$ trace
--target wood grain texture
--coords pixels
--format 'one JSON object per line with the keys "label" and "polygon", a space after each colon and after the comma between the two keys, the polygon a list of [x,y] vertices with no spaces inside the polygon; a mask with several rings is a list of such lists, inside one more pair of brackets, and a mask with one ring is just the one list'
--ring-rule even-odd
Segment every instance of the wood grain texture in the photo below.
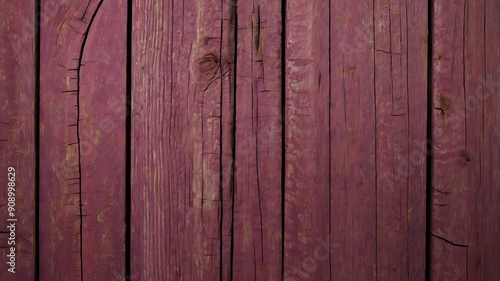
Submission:
{"label": "wood grain texture", "polygon": [[103,1],[99,7],[99,2],[92,2],[89,11],[94,10],[95,17],[89,30],[82,55],[79,85],[80,124],[79,128],[82,200],[82,230],[83,280],[122,280],[125,275],[125,140],[126,129],[125,124],[127,111],[126,98],[126,58],[127,44],[126,40],[127,2],[123,0],[112,1]]}
{"label": "wood grain texture", "polygon": [[[115,98],[123,102],[125,97],[123,70],[114,73],[112,80],[94,75],[106,69],[124,68],[125,31],[123,26],[106,27],[108,36],[98,33],[104,24],[101,19],[112,14],[124,24],[124,7],[112,9],[118,2],[104,4],[107,15],[99,15],[97,30],[93,25],[104,1],[76,1],[69,3],[61,1],[45,1],[41,5],[40,90],[40,237],[40,280],[67,280],[82,279],[99,280],[123,275],[124,261],[123,249],[124,233],[123,185],[124,161],[124,127],[117,128],[115,144],[109,143],[111,138],[101,136],[102,143],[93,142],[100,128],[93,127],[96,122],[94,118],[103,121],[102,117],[112,113],[115,108],[106,107],[105,100]],[[108,222],[103,226],[97,226],[99,214],[105,199],[111,193],[113,204],[107,203],[107,211],[116,215],[112,219],[101,213],[101,219]],[[103,190],[107,174],[110,170],[115,173],[114,184],[109,191]],[[105,41],[122,43],[109,43],[113,49],[100,45],[99,38]],[[112,164],[104,162],[102,157],[107,160],[114,159]],[[113,119],[114,124],[119,126],[120,121]],[[95,159],[100,159],[100,164],[94,165]],[[105,95],[99,91],[109,88]]]}
{"label": "wood grain texture", "polygon": [[377,218],[376,205],[377,199],[376,156],[378,152],[376,144],[376,129],[375,82],[374,23],[375,3],[370,1],[342,2],[331,1],[331,95],[330,136],[331,154],[330,158],[331,192],[331,225],[330,229],[331,237],[330,249],[331,253],[331,280],[372,280],[376,278],[377,253]]}
{"label": "wood grain texture", "polygon": [[499,226],[498,207],[498,184],[495,179],[499,165],[495,153],[498,149],[498,125],[495,120],[499,97],[498,92],[499,54],[492,44],[492,38],[498,34],[498,21],[494,15],[500,11],[496,1],[457,1],[449,5],[437,0],[434,4],[433,49],[433,69],[434,73],[433,92],[434,115],[433,119],[434,157],[433,169],[432,244],[432,260],[431,280],[495,280],[499,277],[498,240]]}
{"label": "wood grain texture", "polygon": [[[35,47],[35,1],[27,0],[14,2],[4,1],[0,2],[0,26],[2,30],[0,34],[0,93],[1,97],[0,112],[0,245],[0,280],[33,280],[35,272],[35,234],[35,141]],[[8,167],[13,167],[15,171],[15,219],[15,240],[9,240],[11,231],[7,227],[8,212]],[[15,274],[9,272],[8,257],[11,246],[15,246]]]}
{"label": "wood grain texture", "polygon": [[232,210],[222,201],[231,196],[227,192],[228,177],[232,165],[228,158],[232,158],[228,143],[228,134],[232,121],[226,110],[230,109],[230,77],[233,49],[228,47],[231,30],[231,10],[228,2],[199,0],[182,2],[170,1],[161,4],[154,1],[134,1],[133,6],[133,25],[132,144],[132,179],[131,276],[141,280],[212,280],[219,279],[222,273],[229,277],[228,267],[230,251],[227,247],[227,230],[221,229],[221,224],[228,225],[227,219]]}
{"label": "wood grain texture", "polygon": [[281,1],[260,1],[240,1],[237,7],[238,23],[237,38],[236,115],[236,126],[234,210],[234,236],[233,271],[232,280],[280,280],[282,272],[282,211],[281,176],[282,166],[281,83]]}
{"label": "wood grain texture", "polygon": [[321,249],[321,242],[329,244],[330,220],[328,211],[330,207],[329,164],[329,53],[328,33],[329,29],[329,6],[327,1],[287,1],[286,12],[285,89],[285,193],[284,258],[284,280],[327,280],[332,278],[327,254],[319,256],[317,249]]}
{"label": "wood grain texture", "polygon": [[377,280],[423,280],[425,270],[425,214],[426,166],[427,86],[427,55],[425,50],[427,42],[427,29],[426,18],[428,13],[426,4],[412,4],[407,1],[377,0],[375,4],[375,79],[377,126],[377,150],[376,154],[377,188],[376,202],[377,210]]}

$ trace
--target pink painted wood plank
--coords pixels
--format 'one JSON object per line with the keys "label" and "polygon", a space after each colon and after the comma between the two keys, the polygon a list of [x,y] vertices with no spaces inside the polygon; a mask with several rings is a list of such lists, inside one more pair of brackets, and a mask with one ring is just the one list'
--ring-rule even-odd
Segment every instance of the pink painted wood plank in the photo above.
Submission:
{"label": "pink painted wood plank", "polygon": [[234,233],[233,276],[234,280],[280,280],[282,273],[282,210],[281,173],[282,169],[281,80],[281,1],[262,1],[240,1],[237,6],[238,17],[236,96],[236,138],[234,208]]}
{"label": "pink painted wood plank", "polygon": [[460,1],[449,4],[439,1],[434,4],[433,48],[434,92],[433,136],[434,142],[432,234],[431,280],[445,280],[451,278],[458,280],[496,280],[500,275],[498,254],[500,246],[498,241],[499,227],[498,204],[499,200],[496,176],[499,165],[498,160],[498,126],[496,120],[499,97],[498,64],[500,57],[496,47],[499,32],[498,21],[495,16],[500,10],[496,1]]}
{"label": "pink painted wood plank", "polygon": [[377,154],[376,158],[377,182],[377,266],[376,279],[387,280],[423,280],[425,271],[425,233],[426,145],[427,107],[426,84],[427,70],[426,66],[427,56],[425,49],[427,42],[427,5],[416,5],[401,1],[377,0],[375,4],[375,78],[377,126]]}
{"label": "pink painted wood plank", "polygon": [[405,13],[407,17],[406,31],[407,39],[407,65],[408,85],[407,83],[409,129],[408,169],[407,214],[407,238],[408,266],[407,279],[416,281],[424,279],[426,262],[425,250],[426,246],[426,224],[427,220],[426,207],[426,196],[428,175],[426,173],[426,158],[428,150],[429,137],[426,132],[428,124],[427,106],[429,102],[428,97],[428,55],[428,32],[428,12],[430,7],[425,3],[408,1]]}
{"label": "pink painted wood plank", "polygon": [[477,87],[482,89],[482,93],[485,99],[483,103],[484,113],[483,130],[482,155],[481,174],[484,184],[484,188],[482,193],[483,199],[482,206],[484,211],[481,214],[482,225],[480,227],[483,236],[481,245],[477,248],[480,252],[482,263],[478,271],[482,273],[482,280],[494,280],[500,278],[500,240],[497,238],[500,237],[500,154],[500,50],[498,47],[500,35],[500,2],[493,0],[486,0],[484,5],[485,11],[484,50],[485,76],[483,81],[478,81]]}
{"label": "pink painted wood plank", "polygon": [[330,31],[331,41],[331,62],[330,81],[331,85],[330,134],[330,157],[331,197],[330,204],[331,224],[330,229],[331,241],[325,249],[330,250],[331,280],[371,280],[376,278],[376,242],[376,195],[377,189],[375,155],[377,151],[375,139],[376,134],[374,72],[374,9],[373,4],[357,2],[332,2]]}
{"label": "pink painted wood plank", "polygon": [[132,181],[131,276],[143,280],[212,280],[219,279],[222,273],[228,276],[227,262],[230,252],[227,247],[228,240],[228,230],[221,229],[221,224],[227,225],[231,207],[223,204],[229,197],[225,188],[231,182],[227,179],[232,169],[227,157],[232,158],[228,142],[231,117],[225,110],[230,109],[230,75],[233,49],[228,47],[231,32],[229,2],[197,0],[180,2],[170,1],[160,5],[153,1],[134,1],[133,9],[132,118]]}
{"label": "pink painted wood plank", "polygon": [[[30,0],[24,0],[15,2],[4,1],[0,2],[0,25],[2,29],[0,36],[0,84],[0,219],[0,280],[33,280],[35,273],[36,235],[35,220],[35,97],[35,2]],[[15,198],[14,217],[9,216],[9,197]],[[10,223],[6,219],[15,219],[15,235],[11,236],[11,228],[6,228]],[[9,194],[9,177],[15,185],[11,191],[15,194]],[[7,256],[15,256],[15,262],[11,265],[7,264],[12,258]],[[14,167],[13,174],[9,174],[8,167]],[[12,255],[11,247],[15,248]],[[10,267],[15,273],[9,272]]]}
{"label": "pink painted wood plank", "polygon": [[284,280],[329,280],[335,273],[330,270],[329,256],[318,256],[318,252],[324,243],[328,246],[330,242],[330,205],[329,162],[329,119],[330,115],[329,100],[329,43],[328,39],[329,23],[329,6],[327,1],[287,1],[286,12],[285,89],[286,89],[285,106],[285,186],[284,264]]}
{"label": "pink painted wood plank", "polygon": [[127,9],[127,2],[123,0],[91,2],[87,12],[93,12],[95,16],[89,31],[82,57],[79,87],[80,121],[80,151],[82,198],[82,245],[84,280],[122,280],[125,276],[125,139],[126,129],[125,125],[126,115],[126,93]]}
{"label": "pink painted wood plank", "polygon": [[[100,15],[101,0],[71,2],[53,1],[43,2],[41,7],[40,110],[40,219],[39,241],[40,249],[40,280],[67,280],[83,278],[95,280],[123,275],[124,261],[123,249],[124,231],[123,208],[124,204],[123,189],[124,143],[123,137],[124,127],[117,129],[115,144],[103,144],[110,139],[102,136],[102,143],[92,145],[88,136],[94,136],[98,132],[89,127],[102,121],[105,116],[111,117],[114,108],[106,107],[98,109],[107,98],[125,99],[124,76],[120,74],[125,66],[123,58],[125,45],[124,26],[105,27],[112,36],[101,40],[121,40],[122,45],[117,44],[108,49],[97,41],[104,35],[96,33],[103,27],[102,19],[111,16],[124,21],[124,7],[104,5],[105,15]],[[119,214],[112,218],[101,215],[101,219],[109,223],[103,226],[85,224],[82,219],[99,221],[99,215],[91,212],[107,208],[108,212]],[[93,173],[93,169],[107,163],[97,163],[92,159],[102,148],[99,157],[104,157],[109,151],[115,163]],[[106,178],[114,183],[113,203],[103,199],[113,191],[104,191]],[[123,119],[114,116],[115,125],[123,124]],[[102,244],[102,236],[107,230],[109,235]],[[105,92],[99,92],[108,87],[117,87]],[[106,61],[111,62],[113,66],[104,66]],[[98,25],[93,26],[97,17]],[[108,76],[104,78],[96,73]],[[106,175],[106,170],[113,171]],[[122,60],[118,58],[121,52]]]}

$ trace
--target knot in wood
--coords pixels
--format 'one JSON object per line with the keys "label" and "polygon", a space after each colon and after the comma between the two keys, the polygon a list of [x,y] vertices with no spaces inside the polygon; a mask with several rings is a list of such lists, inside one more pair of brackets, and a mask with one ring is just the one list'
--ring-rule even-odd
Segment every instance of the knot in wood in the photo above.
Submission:
{"label": "knot in wood", "polygon": [[206,54],[198,60],[198,70],[203,80],[208,81],[209,81],[215,78],[219,72],[220,68],[220,58],[214,54],[210,53]]}

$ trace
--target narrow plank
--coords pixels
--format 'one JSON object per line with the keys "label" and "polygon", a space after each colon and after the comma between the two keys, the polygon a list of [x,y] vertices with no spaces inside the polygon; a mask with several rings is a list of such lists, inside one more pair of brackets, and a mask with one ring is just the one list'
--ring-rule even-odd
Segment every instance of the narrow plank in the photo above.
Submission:
{"label": "narrow plank", "polygon": [[408,178],[409,132],[408,123],[410,119],[407,88],[407,66],[406,7],[399,4],[406,4],[389,0],[376,0],[375,5],[375,59],[377,130],[377,161],[376,165],[377,171],[382,176],[377,178],[377,278],[384,280],[406,280],[408,266],[407,221],[408,191],[409,185]]}
{"label": "narrow plank", "polygon": [[[463,50],[464,60],[464,97],[465,147],[461,154],[464,172],[468,174],[468,182],[463,183],[470,189],[470,196],[465,198],[466,202],[464,206],[470,218],[470,232],[465,245],[466,252],[464,256],[467,264],[465,277],[469,280],[485,280],[483,259],[487,263],[489,258],[483,255],[484,249],[485,235],[483,225],[485,209],[484,210],[485,191],[490,188],[488,180],[492,175],[483,173],[483,169],[488,167],[488,155],[484,153],[484,131],[489,129],[484,126],[485,116],[484,101],[477,98],[477,88],[480,76],[485,80],[485,54],[485,0],[472,2],[467,1],[465,5],[465,23],[463,32],[465,46]],[[452,220],[450,224],[456,224]]]}
{"label": "narrow plank", "polygon": [[366,1],[331,1],[331,8],[331,113],[330,117],[331,153],[330,159],[331,189],[330,213],[331,217],[331,241],[328,248],[331,256],[331,280],[371,280],[376,278],[376,187],[376,153],[374,65],[374,3]]}
{"label": "narrow plank", "polygon": [[427,186],[428,176],[426,172],[426,157],[428,152],[429,137],[426,132],[428,123],[428,57],[428,38],[429,8],[428,4],[414,1],[407,1],[406,13],[407,19],[406,31],[407,41],[407,69],[408,81],[407,86],[408,96],[409,134],[408,177],[407,226],[408,276],[407,280],[419,281],[425,279],[426,259],[425,253],[426,243],[426,224],[427,220],[426,207]]}
{"label": "narrow plank", "polygon": [[281,120],[281,1],[240,1],[237,6],[238,24],[237,64],[236,89],[236,138],[234,208],[233,228],[234,236],[233,271],[232,280],[280,280],[282,272],[282,246],[281,173],[282,169],[281,140],[282,127]]}
{"label": "narrow plank", "polygon": [[230,92],[226,92],[229,88],[232,57],[223,38],[228,38],[232,28],[227,23],[231,16],[226,2],[197,0],[180,2],[168,1],[160,5],[153,1],[134,1],[133,6],[133,53],[134,61],[132,65],[132,214],[131,237],[131,276],[141,280],[212,280],[219,279],[225,268],[221,268],[228,259],[225,255],[230,255],[230,251],[226,251],[221,225],[230,211],[222,205],[222,200],[227,197],[223,186],[229,183],[227,176],[231,169],[228,163],[231,153],[222,150],[229,147],[227,141],[231,120],[222,110],[230,108]]}
{"label": "narrow plank", "polygon": [[126,58],[127,44],[126,40],[127,4],[125,0],[112,1],[91,2],[88,11],[94,11],[95,17],[88,32],[81,60],[81,67],[79,84],[80,124],[79,128],[81,173],[82,205],[82,230],[83,280],[122,280],[125,275],[125,149],[126,91]]}
{"label": "narrow plank", "polygon": [[446,276],[455,276],[456,280],[466,280],[465,271],[461,270],[467,267],[466,260],[463,256],[455,253],[465,253],[462,248],[467,246],[470,233],[470,209],[467,198],[472,197],[467,163],[460,153],[466,149],[465,106],[465,60],[464,56],[465,42],[465,26],[466,22],[465,11],[466,1],[456,1],[445,5],[443,1],[435,1],[433,7],[434,11],[432,32],[433,40],[433,98],[432,102],[435,109],[432,116],[433,128],[433,169],[432,196],[431,263],[430,274],[431,280],[445,280]]}
{"label": "narrow plank", "polygon": [[[14,2],[4,1],[0,2],[0,25],[2,29],[0,36],[0,49],[3,53],[0,57],[0,94],[2,102],[0,106],[0,195],[0,219],[1,223],[0,232],[0,280],[33,280],[35,276],[35,230],[35,134],[35,33],[35,1],[27,0]],[[9,178],[15,178],[13,190],[15,201],[14,217],[9,216]],[[15,230],[7,227],[10,223],[6,219],[17,219],[14,223]],[[15,168],[14,175],[8,173],[9,166]],[[10,256],[14,256],[15,260],[12,264],[8,264],[11,260]],[[10,253],[14,246],[14,254]]]}
{"label": "narrow plank", "polygon": [[375,5],[375,70],[377,130],[377,196],[377,279],[386,280],[421,280],[425,278],[425,194],[426,180],[425,171],[427,111],[426,82],[427,70],[426,66],[427,6],[392,0],[376,0]]}
{"label": "narrow plank", "polygon": [[284,280],[328,280],[337,273],[330,271],[329,256],[316,257],[323,242],[329,245],[330,215],[328,211],[330,207],[329,134],[329,42],[328,38],[329,26],[329,1],[306,1],[287,1],[286,16],[285,84],[286,93],[285,102],[285,187],[284,264]]}
{"label": "narrow plank", "polygon": [[484,99],[483,104],[484,110],[483,114],[484,120],[482,155],[484,155],[482,162],[481,176],[484,182],[483,201],[483,210],[482,225],[483,241],[480,248],[481,252],[482,264],[483,280],[494,280],[499,278],[500,274],[500,234],[500,184],[500,133],[500,50],[498,46],[500,35],[500,2],[493,0],[486,0],[485,3],[484,57],[485,69],[485,79],[477,82],[476,92],[480,87],[482,90],[482,96],[478,95],[479,100]]}
{"label": "narrow plank", "polygon": [[495,178],[499,163],[494,162],[498,148],[497,134],[498,126],[495,121],[498,99],[498,84],[497,80],[499,53],[495,49],[498,38],[489,34],[498,34],[498,22],[491,13],[498,13],[499,5],[489,1],[457,1],[450,6],[438,1],[434,6],[435,11],[433,32],[434,40],[434,90],[433,94],[435,111],[433,116],[434,160],[432,242],[432,280],[444,280],[452,276],[457,280],[498,280],[498,235],[499,231],[498,202],[500,198],[497,194]]}
{"label": "narrow plank", "polygon": [[81,131],[81,109],[80,98],[85,98],[81,85],[81,62],[88,32],[101,1],[75,1],[68,3],[61,1],[44,1],[41,6],[40,92],[40,203],[39,224],[40,280],[48,280],[81,278],[83,271],[82,262],[83,258],[81,230],[82,226],[81,174],[82,170],[81,153],[84,149]]}

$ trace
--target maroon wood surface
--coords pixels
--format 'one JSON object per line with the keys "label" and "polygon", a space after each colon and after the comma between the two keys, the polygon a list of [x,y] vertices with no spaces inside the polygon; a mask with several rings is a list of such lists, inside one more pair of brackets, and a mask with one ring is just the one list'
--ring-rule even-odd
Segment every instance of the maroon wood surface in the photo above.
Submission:
{"label": "maroon wood surface", "polygon": [[225,205],[223,200],[230,197],[228,185],[232,164],[227,158],[232,158],[228,136],[231,125],[229,79],[233,61],[229,38],[232,32],[230,2],[197,0],[181,2],[169,1],[161,5],[153,1],[138,1],[133,4],[133,25],[132,144],[132,190],[131,275],[141,280],[165,279],[170,280],[212,280],[219,279],[220,274],[229,275],[230,228],[223,230],[221,224],[229,228],[228,217],[231,213],[230,205]]}
{"label": "maroon wood surface", "polygon": [[[358,1],[195,0],[169,1],[136,0],[42,1],[40,15],[36,14],[34,1],[22,0],[14,3],[0,2],[0,280],[426,280],[500,280],[500,138],[500,2],[496,0],[467,0],[422,2],[386,0]],[[7,169],[10,165],[16,169],[17,262],[15,275],[7,272]],[[36,209],[36,164],[39,158],[39,210]],[[40,58],[36,57],[36,25],[40,25]],[[37,107],[36,78],[40,81],[39,117]],[[39,138],[39,155],[34,143]],[[35,69],[39,58],[39,78]],[[130,207],[130,223],[125,210]]]}
{"label": "maroon wood surface", "polygon": [[[0,2],[0,57],[0,280],[33,280],[35,272],[36,236],[35,221],[35,146],[34,137],[35,129],[34,125],[35,115],[35,16],[34,9],[35,1],[27,0],[13,2],[5,1]],[[8,184],[11,177],[15,177],[15,204],[14,217],[9,216]],[[15,247],[15,264],[14,273],[8,271],[11,266],[7,264],[11,255],[11,247]],[[6,219],[15,219],[15,229],[7,228],[10,223]],[[15,175],[9,174],[8,167],[13,167]],[[11,230],[15,231],[15,240],[11,240]]]}
{"label": "maroon wood surface", "polygon": [[376,162],[378,155],[376,139],[376,118],[380,119],[376,113],[376,95],[374,71],[378,71],[374,65],[374,29],[375,17],[374,12],[378,12],[372,3],[363,4],[350,2],[338,3],[331,2],[331,100],[330,118],[331,154],[330,158],[331,196],[331,224],[330,231],[332,238],[330,246],[331,258],[331,279],[336,280],[370,280],[376,278],[377,249],[377,228],[376,195],[378,190],[376,174],[377,170]]}
{"label": "maroon wood surface", "polygon": [[281,1],[245,1],[239,3],[236,10],[238,17],[236,68],[236,117],[234,195],[234,236],[233,271],[232,280],[280,280],[282,272],[282,236],[281,175],[282,167],[281,79]]}
{"label": "maroon wood surface", "polygon": [[438,1],[434,2],[433,51],[433,103],[434,107],[433,122],[434,154],[432,192],[432,204],[431,280],[496,280],[500,274],[499,243],[499,210],[495,201],[499,199],[497,176],[498,164],[498,125],[496,121],[499,98],[499,53],[493,42],[499,33],[499,21],[497,15],[500,11],[497,1],[456,1],[452,3]]}
{"label": "maroon wood surface", "polygon": [[[126,6],[116,1],[78,1],[67,3],[60,1],[46,1],[41,5],[40,90],[40,227],[39,232],[40,280],[94,280],[111,279],[124,276],[124,198],[124,159],[125,77],[124,73],[126,42],[125,24]],[[113,118],[110,122],[114,129],[106,134],[106,117]],[[117,101],[118,105],[110,105],[110,101]]]}
{"label": "maroon wood surface", "polygon": [[426,171],[427,85],[427,18],[428,12],[426,4],[386,0],[376,0],[375,5],[375,20],[374,24],[376,117],[376,180],[376,215],[377,240],[376,253],[376,276],[378,280],[423,280],[425,276],[425,209]]}
{"label": "maroon wood surface", "polygon": [[[84,280],[122,280],[125,276],[125,171],[126,91],[126,57],[127,45],[126,38],[127,4],[124,0],[103,1],[97,11],[97,6],[89,6],[88,12],[92,12],[92,8],[96,7],[94,11],[95,17],[89,30],[82,57],[79,87],[80,91],[79,101],[80,107],[80,151],[82,198],[82,245]],[[91,2],[91,5],[99,5],[99,2]]]}
{"label": "maroon wood surface", "polygon": [[288,1],[286,10],[285,90],[285,179],[284,210],[285,214],[284,231],[284,270],[285,280],[328,280],[331,275],[328,256],[317,257],[317,252],[321,245],[320,240],[329,245],[330,222],[329,149],[329,58],[328,23],[329,7],[326,1]]}

